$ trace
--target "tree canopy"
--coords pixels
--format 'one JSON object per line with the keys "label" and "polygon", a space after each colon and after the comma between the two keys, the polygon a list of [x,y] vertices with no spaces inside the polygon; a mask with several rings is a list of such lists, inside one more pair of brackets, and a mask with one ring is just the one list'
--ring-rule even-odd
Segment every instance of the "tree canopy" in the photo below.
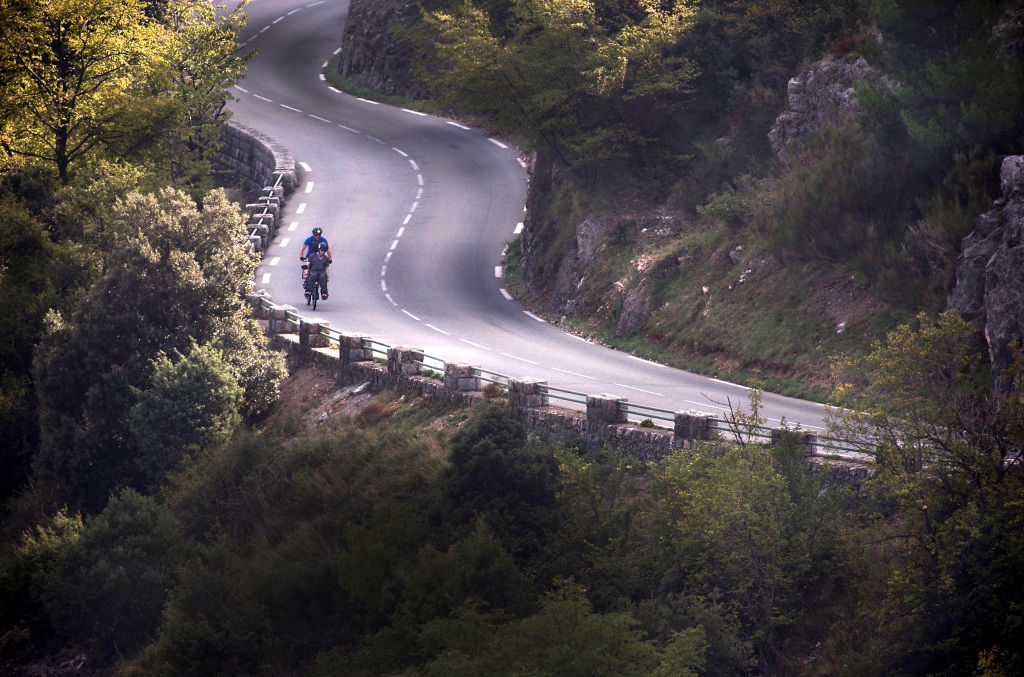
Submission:
{"label": "tree canopy", "polygon": [[[53,167],[63,183],[68,184],[75,167],[98,157],[145,160],[163,166],[168,174],[196,179],[198,166],[181,167],[183,158],[205,163],[218,138],[210,125],[227,116],[223,106],[230,96],[228,90],[240,75],[245,59],[234,56],[236,29],[243,23],[239,10],[217,17],[213,4],[199,0],[169,0],[162,23],[147,15],[148,6],[139,0],[60,0],[45,3],[34,0],[1,0],[0,11],[5,19],[0,25],[0,143],[9,161],[15,158],[32,159]],[[199,154],[182,153],[189,146]]]}
{"label": "tree canopy", "polygon": [[257,332],[244,327],[252,323],[244,304],[244,293],[252,283],[257,257],[248,244],[238,210],[219,190],[208,193],[201,210],[184,194],[168,189],[158,196],[133,194],[118,205],[111,228],[117,247],[109,253],[104,274],[67,319],[55,315],[36,355],[35,377],[41,402],[42,442],[33,466],[40,474],[61,480],[67,488],[95,505],[116,487],[137,485],[144,477],[138,445],[129,428],[129,412],[149,385],[154,362],[159,354],[188,353],[193,344],[229,348],[241,356],[226,360],[237,383],[248,392],[259,393],[260,411],[283,374],[282,358],[267,356],[265,369],[253,368],[246,354],[261,351],[266,340]]}
{"label": "tree canopy", "polygon": [[609,12],[609,7],[586,0],[568,2],[544,0],[515,0],[506,7],[494,7],[505,20],[497,26],[485,9],[468,2],[453,12],[428,13],[428,23],[436,33],[436,61],[422,73],[447,100],[469,110],[496,112],[498,123],[511,132],[527,135],[569,166],[584,167],[627,156],[644,143],[650,130],[663,123],[666,104],[684,98],[695,72],[685,60],[673,56],[672,49],[679,36],[692,25],[694,9],[683,1],[667,5],[645,1],[634,4],[632,13]]}

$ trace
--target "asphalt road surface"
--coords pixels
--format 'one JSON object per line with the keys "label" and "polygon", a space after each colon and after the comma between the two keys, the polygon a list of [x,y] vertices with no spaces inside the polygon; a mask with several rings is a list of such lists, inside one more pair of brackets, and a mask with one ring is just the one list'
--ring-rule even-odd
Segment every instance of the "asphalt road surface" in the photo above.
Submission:
{"label": "asphalt road surface", "polygon": [[[342,332],[361,332],[389,345],[415,348],[446,361],[468,362],[503,375],[544,379],[551,386],[588,394],[614,394],[636,403],[672,411],[697,410],[721,417],[731,406],[747,408],[748,392],[744,387],[671,368],[577,338],[525,310],[505,291],[500,268],[502,252],[524,223],[528,173],[516,147],[450,120],[363,100],[334,90],[322,75],[339,47],[348,8],[348,1],[252,0],[246,9],[250,18],[241,36],[245,48],[258,50],[230,105],[237,121],[260,130],[289,149],[298,164],[298,186],[284,210],[278,231],[256,275],[256,289],[265,289],[275,303],[293,305],[307,315],[300,280],[299,248],[314,226],[322,227],[333,254],[329,299],[320,303],[315,314]],[[823,410],[819,404],[764,393],[762,413],[774,427],[783,419],[813,431],[821,429]]]}

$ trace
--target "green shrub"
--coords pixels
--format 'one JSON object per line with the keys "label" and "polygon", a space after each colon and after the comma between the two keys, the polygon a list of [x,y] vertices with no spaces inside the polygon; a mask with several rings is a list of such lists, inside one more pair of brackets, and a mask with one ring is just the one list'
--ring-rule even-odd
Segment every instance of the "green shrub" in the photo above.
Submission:
{"label": "green shrub", "polygon": [[551,450],[529,435],[516,410],[504,404],[488,402],[478,406],[467,423],[452,436],[451,466],[444,479],[444,491],[449,521],[456,527],[468,528],[479,518],[483,519],[499,541],[514,555],[523,555],[536,551],[544,541],[544,533],[551,527],[558,486],[558,466]]}
{"label": "green shrub", "polygon": [[55,579],[61,561],[66,558],[79,539],[83,528],[82,518],[80,514],[69,515],[66,509],[61,509],[47,523],[38,525],[34,529],[23,534],[19,543],[0,562],[0,625],[5,626],[26,622],[34,627],[47,625],[45,610],[41,601],[43,591],[50,581]]}
{"label": "green shrub", "polygon": [[47,578],[42,593],[42,598],[53,625],[69,638],[90,643],[100,656],[129,655],[139,650],[151,640],[161,620],[161,613],[169,591],[176,582],[176,569],[188,552],[182,526],[164,506],[131,490],[124,490],[110,502],[101,514],[87,521],[74,545],[64,550],[57,564]]}

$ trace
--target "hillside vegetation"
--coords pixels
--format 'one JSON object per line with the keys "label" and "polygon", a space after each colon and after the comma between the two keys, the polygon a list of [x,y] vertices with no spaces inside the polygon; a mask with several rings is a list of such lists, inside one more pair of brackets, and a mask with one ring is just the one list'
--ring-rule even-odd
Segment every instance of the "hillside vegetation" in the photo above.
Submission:
{"label": "hillside vegetation", "polygon": [[[1020,23],[1000,24],[1009,3],[875,3],[871,14],[858,4],[708,2],[700,6],[562,0],[464,5],[421,22],[442,49],[421,62],[445,105],[470,106],[537,150],[528,237],[508,256],[523,291],[579,328],[674,359],[816,377],[833,348],[848,354],[834,363],[837,426],[873,456],[875,476],[858,487],[835,487],[809,472],[795,434],[772,446],[707,442],[651,463],[544,438],[522,425],[521,412],[494,401],[472,409],[409,394],[338,388],[333,375],[285,366],[243,303],[256,266],[238,207],[209,170],[230,89],[244,66],[233,54],[241,13],[218,14],[203,0],[0,2],[0,466],[0,673],[14,675],[405,675],[709,676],[1014,675],[1024,673],[1024,483],[1024,362],[1016,349],[1002,370],[986,363],[983,336],[954,311],[919,315],[883,334],[896,318],[940,306],[955,240],[994,193],[989,160],[1020,145],[1019,64],[1007,57]],[[776,159],[765,137],[791,73],[826,51],[863,54],[907,86],[865,88],[860,121],[825,131]],[[558,275],[581,291],[559,297]]]}
{"label": "hillside vegetation", "polygon": [[[149,493],[121,489],[99,513],[57,510],[23,533],[0,559],[0,621],[6,629],[0,667],[21,662],[32,675],[61,660],[41,660],[40,651],[54,645],[98,675],[666,675],[1012,675],[1021,669],[1020,578],[1020,474],[1006,469],[998,447],[1021,448],[1020,379],[1005,383],[1016,406],[1000,410],[983,378],[967,390],[963,380],[981,376],[967,326],[951,315],[933,330],[895,335],[868,375],[873,427],[883,431],[878,477],[858,489],[829,486],[807,472],[797,437],[773,447],[708,443],[647,465],[608,449],[590,455],[529,433],[514,410],[498,402],[465,407],[406,394],[335,388],[332,374],[301,368],[284,381],[273,413],[254,428],[190,458]],[[921,364],[957,364],[956,373],[916,383],[911,376]],[[920,443],[954,431],[961,442],[937,448],[920,463]],[[1019,434],[992,436],[995,420]],[[914,428],[900,426],[909,410],[920,415]],[[927,467],[942,469],[941,482],[933,483]]]}
{"label": "hillside vegetation", "polygon": [[[1018,1],[805,3],[798,0],[762,3],[709,0],[697,3],[497,1],[436,6],[424,16],[427,57],[411,70],[428,83],[442,105],[479,114],[535,152],[527,232],[511,249],[506,270],[523,300],[568,327],[668,363],[745,380],[759,369],[772,388],[823,397],[833,355],[863,353],[872,342],[922,310],[932,314],[944,309],[962,239],[999,193],[999,159],[1024,151],[1024,80],[1022,6]],[[859,58],[867,69],[841,110],[816,112],[832,120],[770,142],[777,117],[788,109],[787,81],[822,62],[853,64]],[[837,105],[812,99],[805,107]]]}

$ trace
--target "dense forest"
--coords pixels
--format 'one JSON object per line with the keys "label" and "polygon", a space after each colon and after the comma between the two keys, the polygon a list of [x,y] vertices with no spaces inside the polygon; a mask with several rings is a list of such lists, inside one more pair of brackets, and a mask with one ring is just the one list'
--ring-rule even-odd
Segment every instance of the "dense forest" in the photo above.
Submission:
{"label": "dense forest", "polygon": [[[230,88],[245,72],[235,48],[244,8],[218,13],[204,0],[0,0],[0,477],[0,673],[110,675],[1016,675],[1024,672],[1024,487],[1019,469],[1024,432],[1024,360],[994,370],[979,327],[943,307],[960,241],[998,195],[997,158],[1024,151],[1023,7],[1016,1],[747,2],[708,0],[699,4],[573,0],[426,3],[421,21],[403,36],[426,50],[417,73],[436,95],[432,104],[476,116],[537,152],[531,229],[554,263],[573,223],[596,216],[615,224],[608,246],[587,274],[596,296],[633,267],[646,223],[670,212],[647,261],[659,315],[616,336],[623,304],[589,309],[569,323],[627,345],[641,339],[685,360],[724,355],[773,379],[786,369],[817,374],[827,360],[836,430],[869,442],[875,474],[858,486],[834,486],[809,471],[795,436],[776,445],[705,443],[653,463],[538,437],[499,401],[468,407],[389,392],[361,396],[349,414],[317,427],[308,385],[331,377],[289,370],[244,307],[256,267],[233,190],[212,169],[221,125],[230,114]],[[712,260],[737,242],[793,271],[792,289],[851,274],[885,309],[872,306],[873,324],[814,345],[758,328],[764,314],[713,326],[695,321],[688,274],[663,262]],[[857,85],[860,114],[776,155],[766,137],[794,74],[829,56],[864,59],[885,76]],[[512,248],[508,264],[524,295],[541,299],[555,264],[530,268],[529,253]],[[801,311],[794,291],[764,312]]]}

